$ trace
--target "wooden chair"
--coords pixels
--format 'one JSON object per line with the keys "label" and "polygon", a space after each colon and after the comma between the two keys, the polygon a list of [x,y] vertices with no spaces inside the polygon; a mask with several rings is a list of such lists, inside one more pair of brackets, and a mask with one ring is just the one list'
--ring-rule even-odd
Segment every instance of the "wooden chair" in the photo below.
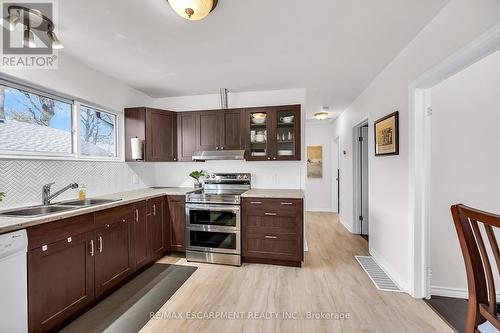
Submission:
{"label": "wooden chair", "polygon": [[[466,268],[468,285],[468,307],[466,328],[465,333],[473,333],[483,331],[482,327],[486,325],[493,329],[500,330],[500,319],[497,314],[496,293],[494,279],[491,262],[488,254],[481,230],[486,234],[494,260],[493,264],[500,273],[500,254],[499,247],[494,232],[494,228],[500,228],[500,215],[495,215],[465,206],[460,204],[451,206],[451,210],[463,255]],[[477,329],[480,324],[481,328]]]}

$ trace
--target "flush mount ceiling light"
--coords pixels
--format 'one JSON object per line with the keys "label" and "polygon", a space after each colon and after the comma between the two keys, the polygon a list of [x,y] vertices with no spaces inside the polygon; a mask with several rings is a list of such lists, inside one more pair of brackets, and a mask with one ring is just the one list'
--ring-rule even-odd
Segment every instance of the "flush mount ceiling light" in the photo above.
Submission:
{"label": "flush mount ceiling light", "polygon": [[319,120],[323,120],[327,118],[328,116],[328,112],[323,111],[321,112],[317,112],[314,114],[315,118]]}
{"label": "flush mount ceiling light", "polygon": [[9,6],[8,11],[9,15],[1,20],[3,26],[8,30],[13,31],[18,23],[24,25],[24,41],[25,45],[31,48],[37,47],[34,38],[33,30],[35,30],[47,33],[48,38],[51,43],[53,48],[62,50],[63,46],[54,32],[54,23],[40,11],[35,9],[19,6]]}
{"label": "flush mount ceiling light", "polygon": [[200,20],[206,17],[210,12],[214,10],[217,5],[218,1],[216,0],[168,0],[170,5],[178,15],[188,20]]}

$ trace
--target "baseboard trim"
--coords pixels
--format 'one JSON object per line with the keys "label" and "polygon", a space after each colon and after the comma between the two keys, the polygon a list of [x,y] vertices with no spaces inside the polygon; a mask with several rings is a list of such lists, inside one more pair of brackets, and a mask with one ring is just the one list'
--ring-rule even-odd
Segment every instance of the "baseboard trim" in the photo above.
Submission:
{"label": "baseboard trim", "polygon": [[397,285],[400,289],[402,291],[409,294],[407,285],[403,279],[397,274],[396,274],[394,269],[391,266],[377,251],[370,247],[369,252],[370,254],[374,259],[377,263],[385,272]]}
{"label": "baseboard trim", "polygon": [[[439,286],[431,286],[431,295],[441,296],[446,297],[459,298],[464,299],[468,299],[468,291],[467,289],[459,288],[455,288]],[[500,299],[500,293],[497,293],[497,299]]]}
{"label": "baseboard trim", "polygon": [[353,233],[353,231],[351,225],[346,222],[342,217],[342,216],[339,215],[339,220],[342,225],[351,233]]}

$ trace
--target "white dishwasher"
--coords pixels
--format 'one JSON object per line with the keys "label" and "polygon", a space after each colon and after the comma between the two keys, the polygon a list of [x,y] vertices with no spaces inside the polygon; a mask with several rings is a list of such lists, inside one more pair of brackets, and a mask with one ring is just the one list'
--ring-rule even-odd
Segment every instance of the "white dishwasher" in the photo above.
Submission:
{"label": "white dishwasher", "polygon": [[0,330],[3,332],[16,332],[23,333],[28,331],[27,302],[27,238],[26,229],[4,234],[0,234],[0,320],[1,326]]}

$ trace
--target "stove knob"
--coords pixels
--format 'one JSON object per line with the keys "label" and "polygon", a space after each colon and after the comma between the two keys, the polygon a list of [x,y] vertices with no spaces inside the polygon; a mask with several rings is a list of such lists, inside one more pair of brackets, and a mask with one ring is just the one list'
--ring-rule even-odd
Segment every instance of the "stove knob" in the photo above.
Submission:
{"label": "stove knob", "polygon": [[212,174],[211,177],[213,179],[217,178],[216,177],[215,174]]}
{"label": "stove knob", "polygon": [[245,173],[245,175],[243,175],[243,179],[246,179],[244,180],[248,179],[248,177]]}
{"label": "stove knob", "polygon": [[238,180],[242,179],[242,175],[238,174],[237,177]]}

